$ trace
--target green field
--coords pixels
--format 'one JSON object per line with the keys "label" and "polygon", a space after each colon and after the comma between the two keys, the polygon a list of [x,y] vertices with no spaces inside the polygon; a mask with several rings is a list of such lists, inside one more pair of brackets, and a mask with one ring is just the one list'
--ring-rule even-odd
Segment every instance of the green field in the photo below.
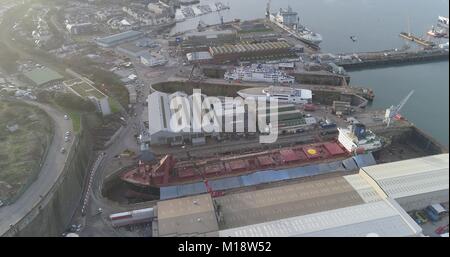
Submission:
{"label": "green field", "polygon": [[[31,182],[35,179],[40,169],[39,165],[52,138],[52,127],[50,119],[45,112],[37,108],[23,103],[6,101],[0,101],[0,140],[1,144],[0,151],[0,199],[4,201],[19,195],[26,187]],[[11,133],[7,128],[7,126],[18,124],[18,129]]]}
{"label": "green field", "polygon": [[117,113],[121,111],[122,109],[122,108],[118,102],[113,98],[109,97],[108,100],[111,110],[112,113]]}

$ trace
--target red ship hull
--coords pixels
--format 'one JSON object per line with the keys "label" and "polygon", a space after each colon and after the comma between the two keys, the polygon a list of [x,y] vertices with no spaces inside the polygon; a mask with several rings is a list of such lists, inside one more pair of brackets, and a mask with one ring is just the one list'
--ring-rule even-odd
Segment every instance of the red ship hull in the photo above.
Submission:
{"label": "red ship hull", "polygon": [[350,154],[337,142],[324,142],[316,144],[303,145],[259,152],[223,157],[213,158],[191,161],[176,162],[172,156],[168,155],[161,159],[157,165],[151,166],[141,164],[136,168],[125,172],[119,177],[124,181],[128,183],[141,188],[166,186],[186,183],[203,181],[206,179],[212,179],[247,174],[267,169],[279,169],[302,166],[315,163],[347,158]]}

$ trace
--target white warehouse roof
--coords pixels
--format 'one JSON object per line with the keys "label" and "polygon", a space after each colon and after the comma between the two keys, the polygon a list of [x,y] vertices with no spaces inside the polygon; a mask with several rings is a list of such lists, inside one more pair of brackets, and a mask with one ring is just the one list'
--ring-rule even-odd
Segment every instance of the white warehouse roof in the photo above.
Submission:
{"label": "white warehouse roof", "polygon": [[386,193],[388,197],[396,199],[399,198],[440,191],[449,189],[449,155],[448,154],[442,154],[407,160],[365,167],[360,170],[365,173],[378,184],[381,189]]}
{"label": "white warehouse roof", "polygon": [[283,219],[262,223],[219,231],[220,237],[291,237],[295,236],[302,237],[344,237],[387,236],[420,236],[422,231],[421,229],[396,202],[390,199],[368,203],[301,216]]}

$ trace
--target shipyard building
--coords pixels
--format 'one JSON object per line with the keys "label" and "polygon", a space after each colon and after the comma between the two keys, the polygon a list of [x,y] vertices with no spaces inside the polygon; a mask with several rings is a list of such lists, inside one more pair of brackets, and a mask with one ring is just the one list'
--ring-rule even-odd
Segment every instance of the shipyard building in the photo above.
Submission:
{"label": "shipyard building", "polygon": [[357,174],[319,178],[315,177],[292,184],[213,197],[209,193],[158,202],[155,212],[157,217],[154,223],[154,236],[210,236],[233,237],[295,237],[339,237],[343,236],[354,237],[398,237],[423,236],[422,228],[408,215],[407,211],[438,203],[448,202],[449,174],[449,154],[442,154],[403,161],[362,167]]}
{"label": "shipyard building", "polygon": [[101,47],[107,48],[116,46],[117,45],[131,41],[141,38],[144,34],[142,32],[130,30],[131,31],[128,31],[116,34],[101,38],[96,39],[96,43]]}
{"label": "shipyard building", "polygon": [[226,44],[233,44],[237,42],[236,32],[229,30],[224,30],[220,31],[204,31],[188,33],[183,39],[183,44],[182,42],[183,47],[187,47],[214,46]]}
{"label": "shipyard building", "polygon": [[84,23],[68,24],[67,23],[66,28],[70,34],[78,35],[81,34],[86,34],[90,33],[94,31],[95,27],[93,24],[88,22],[89,23]]}
{"label": "shipyard building", "polygon": [[65,78],[57,72],[49,68],[45,67],[42,68],[39,68],[29,71],[23,73],[23,75],[26,81],[32,83],[32,85],[40,87],[44,87],[53,85],[59,83]]}
{"label": "shipyard building", "polygon": [[295,55],[291,50],[291,45],[286,42],[281,41],[279,42],[249,43],[247,44],[244,43],[232,45],[227,45],[210,47],[209,51],[215,63],[235,63],[239,61],[249,61],[263,59],[278,59],[282,58],[291,57]]}
{"label": "shipyard building", "polygon": [[[215,132],[207,133],[202,132],[196,133],[191,132],[192,124],[184,124],[186,127],[175,132],[171,127],[170,123],[175,117],[182,125],[182,117],[177,117],[180,112],[171,109],[170,103],[173,98],[179,96],[185,97],[189,99],[189,105],[192,106],[192,96],[188,96],[184,93],[178,92],[170,94],[159,92],[154,92],[148,96],[148,113],[149,127],[149,136],[148,141],[153,145],[165,145],[163,144],[178,145],[188,142],[194,144],[201,144],[206,142],[206,138],[219,138],[228,134]],[[246,133],[255,134],[255,132],[249,131],[248,124],[257,124],[256,118],[260,124],[268,124],[274,120],[274,115],[277,115],[279,133],[286,133],[307,126],[303,113],[290,104],[286,104],[280,105],[275,109],[269,106],[262,108],[258,107],[254,110],[258,117],[249,114],[249,107],[245,105],[239,106],[225,102],[224,98],[218,97],[224,111],[220,113],[216,110],[202,111],[202,115],[209,114],[212,121],[218,121],[222,127],[221,131],[225,131],[225,120],[233,120],[232,124],[233,128],[242,127],[244,131],[237,134],[244,134]],[[183,117],[191,117],[191,113],[186,113]],[[211,131],[213,126],[211,123]]]}

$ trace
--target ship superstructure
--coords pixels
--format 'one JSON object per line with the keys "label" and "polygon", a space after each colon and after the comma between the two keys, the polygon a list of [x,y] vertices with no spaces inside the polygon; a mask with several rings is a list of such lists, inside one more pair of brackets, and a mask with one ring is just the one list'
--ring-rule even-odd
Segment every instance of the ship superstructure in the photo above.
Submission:
{"label": "ship superstructure", "polygon": [[270,13],[270,5],[267,6],[266,16],[269,20],[287,32],[292,36],[300,40],[317,46],[321,43],[323,39],[321,35],[310,30],[304,25],[300,24],[299,20],[298,13],[292,10],[292,9],[289,5],[287,9],[281,8],[277,14]]}
{"label": "ship superstructure", "polygon": [[244,66],[238,67],[226,72],[224,76],[225,80],[233,80],[255,82],[280,83],[280,84],[289,83],[294,83],[295,79],[293,76],[290,76],[283,72],[271,66],[259,64],[254,64],[250,66]]}
{"label": "ship superstructure", "polygon": [[244,98],[249,97],[254,97],[256,98],[261,97],[265,97],[269,100],[274,99],[278,100],[278,102],[282,103],[305,104],[312,102],[312,91],[307,89],[303,89],[287,87],[270,86],[266,88],[251,88],[245,89],[238,91],[238,95]]}
{"label": "ship superstructure", "polygon": [[358,153],[356,154],[367,152],[371,152],[379,150],[384,146],[382,140],[371,131],[366,129],[365,125],[359,123],[355,123],[347,128],[338,128],[339,133],[338,140],[341,145],[350,153]]}
{"label": "ship superstructure", "polygon": [[448,38],[449,28],[448,23],[449,25],[449,19],[445,17],[441,16],[438,17],[437,25],[432,27],[427,33],[430,36],[438,38]]}

